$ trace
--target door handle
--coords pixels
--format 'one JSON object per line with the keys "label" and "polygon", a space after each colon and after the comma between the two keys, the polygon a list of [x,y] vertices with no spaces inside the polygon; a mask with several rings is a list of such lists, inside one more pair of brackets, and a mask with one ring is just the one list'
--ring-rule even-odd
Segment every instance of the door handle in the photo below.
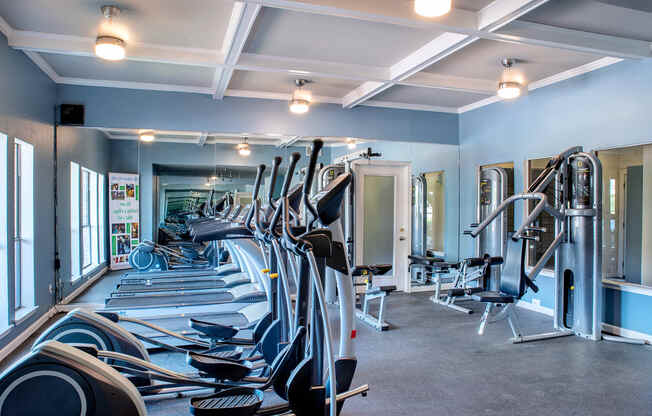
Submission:
{"label": "door handle", "polygon": [[402,236],[398,239],[401,241],[405,241],[406,239],[406,238]]}

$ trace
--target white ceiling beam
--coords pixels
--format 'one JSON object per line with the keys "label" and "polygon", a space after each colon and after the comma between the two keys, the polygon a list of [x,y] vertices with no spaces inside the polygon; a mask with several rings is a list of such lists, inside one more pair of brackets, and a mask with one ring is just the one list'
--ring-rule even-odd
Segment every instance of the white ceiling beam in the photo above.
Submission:
{"label": "white ceiling beam", "polygon": [[57,83],[61,84],[85,86],[134,89],[160,91],[181,92],[203,94],[212,94],[213,90],[210,88],[181,85],[162,84],[156,83],[135,82],[108,80],[101,80],[81,78],[63,77],[59,77]]}
{"label": "white ceiling beam", "polygon": [[[398,82],[402,81],[418,72],[439,61],[480,38],[459,33],[447,32],[436,37],[430,42],[412,53],[405,58],[390,67],[390,81],[382,83],[374,82],[366,82],[346,95],[343,101],[344,108],[351,108],[361,104],[389,88]],[[549,0],[496,0],[477,13],[477,30],[490,32],[498,29]]]}
{"label": "white ceiling beam", "polygon": [[439,89],[463,92],[469,93],[486,94],[492,95],[496,92],[497,82],[494,80],[490,80],[461,77],[425,72],[421,71],[416,73],[403,81],[397,82],[396,85],[412,86],[413,87]]}
{"label": "white ceiling beam", "polygon": [[[528,91],[532,91],[570,79],[617,63],[622,62],[622,58],[605,57],[597,60],[566,71],[532,82],[528,84]],[[458,108],[458,113],[464,113],[497,102],[504,100],[496,95]]]}
{"label": "white ceiling beam", "polygon": [[577,52],[628,59],[643,59],[652,57],[652,43],[644,41],[586,32],[521,21],[516,21],[498,31],[485,37],[501,41],[569,50]]}
{"label": "white ceiling beam", "polygon": [[[127,43],[127,55],[126,59],[130,60],[209,67],[214,67],[223,63],[224,59],[221,52],[214,50],[194,48],[175,47],[140,43]],[[94,48],[95,42],[94,38],[25,31],[13,30],[8,38],[9,46],[15,49],[27,51],[51,53],[79,56],[90,56],[95,57]]]}
{"label": "white ceiling beam", "polygon": [[[453,107],[444,107],[394,102],[369,100],[362,105],[369,106],[402,109],[425,111],[456,113],[457,109]],[[290,93],[278,93],[227,89],[225,95],[230,96],[248,98],[268,99],[275,100],[288,101],[292,98]],[[342,104],[342,99],[334,97],[313,96],[313,103],[321,103]]]}
{"label": "white ceiling beam", "polygon": [[284,148],[289,147],[293,145],[300,140],[301,140],[301,136],[291,136],[280,139],[277,143],[276,146],[280,148]]}
{"label": "white ceiling beam", "polygon": [[349,1],[345,7],[341,7],[341,3],[336,0],[242,0],[248,3],[261,5],[265,7],[344,18],[423,29],[430,29],[434,31],[449,31],[453,29],[471,32],[475,30],[477,25],[477,15],[473,12],[455,8],[446,15],[435,19],[423,18],[414,12],[410,2],[400,1],[371,2],[367,1]]}
{"label": "white ceiling beam", "polygon": [[197,142],[198,146],[203,147],[206,143],[206,141],[208,137],[208,133],[204,132],[202,132],[198,138]]}
{"label": "white ceiling beam", "polygon": [[215,89],[213,96],[214,99],[222,99],[232,77],[234,71],[233,67],[238,61],[256,19],[262,7],[261,5],[244,3],[237,1],[233,5],[233,9],[222,48],[222,53],[224,57],[223,66],[218,66],[215,73],[213,85]]}

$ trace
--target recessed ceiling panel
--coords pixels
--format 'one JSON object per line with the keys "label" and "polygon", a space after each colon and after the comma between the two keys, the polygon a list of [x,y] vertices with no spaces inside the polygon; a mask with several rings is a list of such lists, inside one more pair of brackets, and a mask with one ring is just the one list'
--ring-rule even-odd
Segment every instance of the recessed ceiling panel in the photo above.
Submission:
{"label": "recessed ceiling panel", "polygon": [[350,19],[269,8],[264,8],[259,15],[245,48],[246,52],[260,54],[375,66],[390,66],[438,36],[437,32]]}
{"label": "recessed ceiling panel", "polygon": [[[294,80],[299,77],[295,75],[281,73],[249,71],[235,71],[228,89],[241,90],[260,91],[278,93],[291,93],[295,89]],[[341,98],[360,84],[359,82],[344,80],[325,78],[308,78],[313,82],[306,85],[305,88],[311,91],[313,95],[320,96]]]}
{"label": "recessed ceiling panel", "polygon": [[600,56],[544,47],[501,42],[481,39],[429,67],[424,71],[453,76],[493,80],[498,80],[501,76],[503,68],[500,62],[502,58],[514,58],[517,62],[513,71],[521,75],[524,82],[533,82],[597,60]]}
{"label": "recessed ceiling panel", "polygon": [[601,1],[579,0],[551,0],[520,19],[527,21],[570,29],[648,41],[652,41],[652,0],[609,0]]}
{"label": "recessed ceiling panel", "polygon": [[41,53],[41,55],[52,67],[60,77],[81,78],[96,80],[102,80],[151,83],[210,88],[215,70],[211,68],[124,60],[125,61],[111,62],[92,57]]}
{"label": "recessed ceiling panel", "polygon": [[95,37],[100,32],[122,36],[126,41],[210,49],[221,49],[234,2],[226,0],[124,0],[117,3],[123,12],[108,26],[99,8],[104,4],[114,4],[110,2],[71,0],[10,0],[0,2],[0,14],[14,29],[87,37]]}
{"label": "recessed ceiling panel", "polygon": [[373,101],[386,101],[398,103],[415,104],[442,107],[449,107],[456,108],[479,101],[490,96],[487,95],[470,93],[447,90],[397,85],[374,97]]}

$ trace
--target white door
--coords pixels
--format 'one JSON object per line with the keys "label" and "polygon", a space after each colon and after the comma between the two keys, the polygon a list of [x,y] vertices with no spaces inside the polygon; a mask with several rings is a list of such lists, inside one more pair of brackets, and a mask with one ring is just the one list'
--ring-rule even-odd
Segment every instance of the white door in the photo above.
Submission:
{"label": "white door", "polygon": [[374,277],[374,285],[396,285],[398,290],[407,291],[409,282],[408,259],[411,238],[410,193],[410,164],[403,162],[373,161],[357,161],[352,164],[354,176],[354,207],[355,211],[354,256],[356,265],[383,264],[392,264],[392,270],[385,275]]}

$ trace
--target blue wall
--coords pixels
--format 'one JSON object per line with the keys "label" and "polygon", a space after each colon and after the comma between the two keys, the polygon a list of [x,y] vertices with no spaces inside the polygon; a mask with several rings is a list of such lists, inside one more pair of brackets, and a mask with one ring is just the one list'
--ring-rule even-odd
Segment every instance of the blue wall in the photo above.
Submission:
{"label": "blue wall", "polygon": [[[652,142],[652,123],[650,113],[652,106],[652,60],[624,62],[535,91],[513,102],[495,104],[465,113],[460,116],[461,198],[461,231],[475,220],[476,179],[475,172],[479,165],[511,161],[515,162],[515,190],[522,190],[524,186],[524,164],[527,159],[551,156],[571,146],[582,145],[586,150],[609,147],[647,143]],[[631,293],[621,293],[617,314],[613,309],[616,303],[608,301],[605,305],[606,322],[618,325],[616,321],[628,324],[649,311],[652,304],[652,297],[633,298]],[[535,296],[540,299],[543,306],[552,306],[552,278],[540,277],[541,292]],[[473,254],[473,243],[470,238],[461,237],[461,257]],[[652,321],[646,319],[646,326],[638,326],[640,332],[652,334]],[[517,224],[522,220],[523,209],[516,209]],[[629,319],[614,319],[615,315]]]}
{"label": "blue wall", "polygon": [[[92,276],[91,275],[71,281],[71,254],[70,209],[70,163],[74,161],[81,166],[92,170],[105,176],[105,187],[108,182],[106,175],[109,171],[112,158],[110,140],[99,130],[69,127],[57,127],[57,165],[58,195],[57,199],[58,207],[57,230],[58,246],[61,262],[61,267],[59,275],[63,284],[63,296],[68,294]],[[105,196],[105,212],[108,212],[108,198]],[[108,259],[109,244],[105,244]],[[105,224],[105,229],[108,230],[108,224]]]}
{"label": "blue wall", "polygon": [[84,104],[86,108],[86,127],[147,128],[163,130],[185,130],[227,133],[280,133],[289,135],[354,137],[384,140],[417,141],[450,144],[457,144],[458,130],[458,114],[453,114],[391,109],[361,106],[351,110],[347,110],[336,104],[315,104],[306,115],[295,115],[289,112],[287,102],[281,101],[227,97],[221,101],[215,100],[209,95],[110,88],[58,85],[58,102]]}
{"label": "blue wall", "polygon": [[[32,63],[23,53],[9,48],[5,37],[0,34],[0,123],[0,131],[8,135],[9,139],[8,164],[7,168],[9,183],[9,189],[13,189],[13,138],[18,138],[34,145],[35,191],[35,203],[38,210],[35,219],[35,254],[36,302],[39,308],[16,325],[4,333],[0,339],[0,347],[10,341],[18,332],[29,325],[53,304],[53,297],[49,292],[49,287],[54,285],[55,277],[54,266],[54,214],[53,141],[54,134],[53,125],[56,96],[55,84]],[[9,205],[8,218],[13,218],[13,192],[9,192]],[[3,243],[9,247],[10,270],[13,270],[13,244]],[[8,235],[13,235],[13,222],[9,221]]]}
{"label": "blue wall", "polygon": [[[374,152],[380,152],[383,160],[411,162],[413,176],[428,172],[445,170],[445,192],[446,196],[445,211],[445,237],[444,244],[447,261],[457,261],[459,236],[458,230],[459,224],[459,183],[458,146],[450,145],[404,142],[399,143],[383,142],[373,142],[368,144]],[[333,148],[332,156],[334,158],[352,152],[348,147]]]}

